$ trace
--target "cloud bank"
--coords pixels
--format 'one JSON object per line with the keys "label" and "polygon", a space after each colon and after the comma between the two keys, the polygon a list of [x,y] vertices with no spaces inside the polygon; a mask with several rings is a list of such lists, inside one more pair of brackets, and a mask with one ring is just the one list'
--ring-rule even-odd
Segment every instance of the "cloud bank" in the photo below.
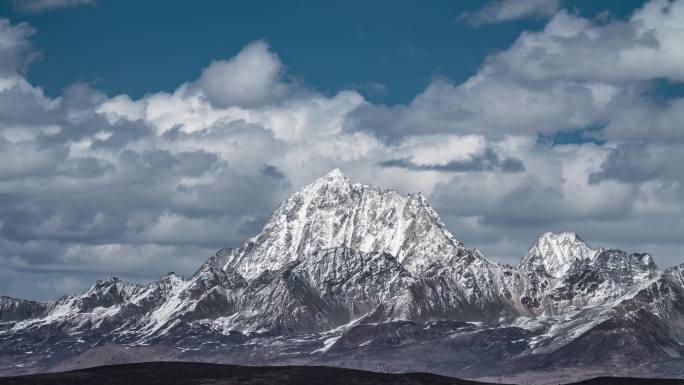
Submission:
{"label": "cloud bank", "polygon": [[[489,56],[478,71],[460,85],[443,78],[436,79],[407,105],[374,105],[353,89],[326,95],[289,79],[285,65],[265,41],[250,42],[235,56],[210,62],[197,79],[189,79],[171,92],[152,92],[138,99],[125,95],[108,96],[86,84],[75,83],[56,98],[47,97],[38,85],[30,84],[23,75],[37,55],[30,40],[36,32],[30,25],[0,21],[0,292],[4,294],[44,299],[79,290],[111,272],[130,280],[151,280],[171,270],[188,275],[219,247],[236,245],[257,232],[275,206],[292,192],[337,166],[357,181],[408,192],[420,191],[427,195],[457,238],[501,261],[515,263],[541,231],[576,231],[595,244],[651,252],[662,267],[684,262],[684,172],[678,165],[684,163],[684,100],[675,94],[664,99],[655,97],[662,82],[683,82],[684,53],[677,41],[684,41],[684,2],[652,0],[625,20],[589,20],[563,10],[555,12],[541,30],[524,32],[509,48]],[[571,131],[594,139],[563,144],[553,138]]]}

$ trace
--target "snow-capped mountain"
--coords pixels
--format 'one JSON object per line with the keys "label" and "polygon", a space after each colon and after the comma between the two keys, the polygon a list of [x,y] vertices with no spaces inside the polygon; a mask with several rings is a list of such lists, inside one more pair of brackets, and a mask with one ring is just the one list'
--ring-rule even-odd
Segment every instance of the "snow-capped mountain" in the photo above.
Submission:
{"label": "snow-capped mountain", "polygon": [[337,169],[292,195],[277,208],[260,233],[236,249],[221,249],[188,278],[170,273],[158,281],[143,285],[122,282],[114,277],[99,281],[84,293],[45,303],[0,297],[0,373],[22,373],[137,360],[173,359],[262,364],[324,364],[392,371],[429,371],[449,375],[473,377],[501,375],[544,383],[546,370],[599,374],[684,375],[684,265],[660,272],[649,254],[631,254],[615,249],[593,248],[573,233],[544,233],[514,268],[490,261],[477,250],[467,248],[450,233],[422,195],[398,193],[351,182]]}
{"label": "snow-capped mountain", "polygon": [[540,237],[530,249],[528,253],[520,262],[520,266],[532,270],[539,270],[551,277],[558,278],[564,275],[567,271],[577,261],[581,262],[586,260],[593,261],[600,251],[592,248],[574,233],[562,233],[558,234],[547,232]]}
{"label": "snow-capped mountain", "polygon": [[418,272],[434,261],[445,261],[458,253],[463,247],[446,228],[420,192],[403,196],[394,190],[385,191],[373,186],[352,183],[337,169],[294,194],[277,208],[260,234],[252,238],[237,250],[226,250],[221,254],[224,267],[234,268],[247,279],[253,279],[263,271],[277,269],[292,261],[322,249],[345,247],[365,252],[383,252],[395,256],[402,265],[411,272]]}

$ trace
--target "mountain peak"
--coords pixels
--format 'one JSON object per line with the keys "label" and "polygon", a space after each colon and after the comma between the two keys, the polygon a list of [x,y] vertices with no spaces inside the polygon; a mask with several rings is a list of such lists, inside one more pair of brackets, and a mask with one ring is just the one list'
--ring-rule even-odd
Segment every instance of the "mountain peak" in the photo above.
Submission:
{"label": "mountain peak", "polygon": [[336,168],[325,175],[315,180],[311,183],[305,186],[293,195],[301,195],[310,197],[329,198],[333,198],[348,191],[351,187],[351,183],[347,177],[342,173],[340,169]]}
{"label": "mountain peak", "polygon": [[544,242],[551,242],[559,244],[564,243],[580,243],[587,244],[583,239],[574,232],[545,232],[538,238],[537,243]]}
{"label": "mountain peak", "polygon": [[99,288],[106,287],[117,284],[117,283],[121,282],[119,278],[115,276],[111,276],[104,279],[99,279],[91,286],[90,290],[96,290]]}
{"label": "mountain peak", "polygon": [[318,186],[328,184],[348,184],[349,182],[348,178],[345,176],[339,168],[336,168],[331,171],[325,175],[317,179],[307,187],[314,186]]}
{"label": "mountain peak", "polygon": [[321,249],[345,247],[364,252],[383,252],[394,256],[410,271],[417,271],[437,260],[447,260],[458,254],[462,246],[449,232],[443,223],[421,194],[411,194],[404,196],[393,190],[384,191],[376,187],[350,182],[338,168],[292,195],[276,209],[260,234],[247,241],[242,247],[221,258],[223,268],[233,267],[248,280],[254,278],[266,269],[275,270],[294,260],[304,258]]}
{"label": "mountain peak", "polygon": [[184,280],[185,279],[181,276],[172,271],[171,271],[161,278],[162,281],[170,282],[174,283],[179,282]]}
{"label": "mountain peak", "polygon": [[346,177],[339,168],[336,168],[334,169],[324,176],[324,178],[331,179],[346,179]]}
{"label": "mountain peak", "polygon": [[520,263],[520,265],[532,268],[537,268],[542,267],[550,276],[558,277],[564,273],[571,265],[575,260],[594,259],[598,253],[598,250],[592,248],[574,232],[546,232],[540,236]]}
{"label": "mountain peak", "polygon": [[331,171],[325,175],[317,179],[312,183],[305,187],[304,187],[302,191],[313,190],[317,190],[324,186],[342,186],[349,185],[350,183],[349,179],[345,176],[339,168],[336,168]]}

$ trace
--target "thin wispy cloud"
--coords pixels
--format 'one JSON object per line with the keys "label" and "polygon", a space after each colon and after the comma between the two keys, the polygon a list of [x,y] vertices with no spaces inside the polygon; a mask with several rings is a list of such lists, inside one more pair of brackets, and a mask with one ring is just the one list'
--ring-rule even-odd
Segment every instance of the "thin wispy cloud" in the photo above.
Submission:
{"label": "thin wispy cloud", "polygon": [[92,5],[96,4],[96,0],[11,0],[13,5],[16,10],[27,13],[38,13],[63,8],[71,8],[86,5]]}
{"label": "thin wispy cloud", "polygon": [[480,26],[486,24],[492,24],[520,19],[527,18],[541,18],[548,17],[554,14],[561,6],[560,0],[490,0],[484,7],[473,13],[461,13],[460,18],[475,26]]}
{"label": "thin wispy cloud", "polygon": [[402,158],[386,160],[378,163],[379,166],[388,168],[392,167],[416,171],[462,172],[520,172],[524,171],[524,165],[520,160],[512,158],[502,158],[493,149],[489,148],[482,153],[475,155],[468,159],[462,160],[453,160],[443,163],[420,164],[415,162],[409,158]]}

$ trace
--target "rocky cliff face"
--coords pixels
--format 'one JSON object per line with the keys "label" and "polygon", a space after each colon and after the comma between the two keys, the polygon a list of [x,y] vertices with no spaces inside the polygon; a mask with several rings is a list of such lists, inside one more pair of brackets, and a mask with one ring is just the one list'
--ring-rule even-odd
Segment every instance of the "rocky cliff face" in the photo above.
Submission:
{"label": "rocky cliff face", "polygon": [[98,281],[85,293],[43,303],[0,297],[0,372],[11,373],[46,370],[79,359],[93,349],[111,345],[168,347],[172,358],[244,363],[298,363],[340,365],[379,370],[427,370],[449,375],[470,376],[522,373],[564,367],[611,371],[624,362],[624,370],[645,366],[677,375],[684,366],[684,266],[659,271],[649,254],[631,254],[618,250],[592,248],[574,233],[543,233],[516,267],[498,265],[454,238],[421,194],[400,195],[396,192],[353,183],[336,170],[291,196],[277,208],[261,232],[238,249],[222,249],[187,279],[171,273],[158,281],[143,285],[124,283],[115,278]]}
{"label": "rocky cliff face", "polygon": [[48,307],[46,304],[33,301],[12,298],[3,295],[0,299],[0,321],[4,322],[22,320],[28,318],[38,317],[44,314]]}

